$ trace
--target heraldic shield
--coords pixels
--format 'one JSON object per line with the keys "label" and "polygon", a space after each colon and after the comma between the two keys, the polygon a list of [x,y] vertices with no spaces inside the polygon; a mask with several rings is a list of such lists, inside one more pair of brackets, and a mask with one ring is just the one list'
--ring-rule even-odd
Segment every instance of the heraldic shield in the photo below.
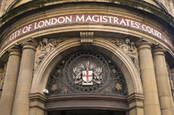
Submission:
{"label": "heraldic shield", "polygon": [[94,83],[99,84],[101,83],[102,77],[102,67],[98,66],[98,64],[94,63],[93,60],[91,60],[88,56],[88,60],[87,58],[83,58],[85,59],[81,61],[78,61],[78,64],[74,66],[76,67],[73,68],[73,79],[75,80],[75,84],[80,84],[84,86],[85,85],[94,85]]}
{"label": "heraldic shield", "polygon": [[82,85],[93,85],[92,78],[93,80],[93,71],[91,71],[85,70],[87,71],[82,71],[82,76],[83,80]]}

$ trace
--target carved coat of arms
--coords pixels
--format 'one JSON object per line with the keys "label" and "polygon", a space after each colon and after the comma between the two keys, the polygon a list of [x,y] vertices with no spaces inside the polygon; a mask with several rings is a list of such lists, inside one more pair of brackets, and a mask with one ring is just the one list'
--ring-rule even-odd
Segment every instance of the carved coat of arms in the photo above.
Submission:
{"label": "carved coat of arms", "polygon": [[80,63],[75,67],[73,69],[73,79],[75,80],[75,84],[84,85],[94,85],[94,83],[99,84],[101,84],[102,76],[102,69],[101,67],[97,67],[96,64],[93,63],[89,61],[85,61],[85,62]]}

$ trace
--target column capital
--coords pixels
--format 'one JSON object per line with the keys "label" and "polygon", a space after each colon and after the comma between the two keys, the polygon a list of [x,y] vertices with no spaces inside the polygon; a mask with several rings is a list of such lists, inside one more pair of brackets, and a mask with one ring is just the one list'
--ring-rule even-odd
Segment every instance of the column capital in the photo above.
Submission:
{"label": "column capital", "polygon": [[13,47],[7,50],[9,52],[9,56],[13,55],[20,56],[21,52],[20,54],[20,50],[19,46],[14,46],[16,47]]}
{"label": "column capital", "polygon": [[23,49],[30,49],[35,50],[37,45],[37,41],[35,40],[32,40],[28,41],[24,41],[26,42],[22,43]]}
{"label": "column capital", "polygon": [[156,46],[152,49],[154,50],[152,51],[154,56],[159,55],[163,55],[164,56],[165,49],[162,48],[158,46]]}
{"label": "column capital", "polygon": [[138,45],[138,50],[145,49],[151,49],[151,43],[150,43],[146,41],[140,41],[136,42],[137,47]]}

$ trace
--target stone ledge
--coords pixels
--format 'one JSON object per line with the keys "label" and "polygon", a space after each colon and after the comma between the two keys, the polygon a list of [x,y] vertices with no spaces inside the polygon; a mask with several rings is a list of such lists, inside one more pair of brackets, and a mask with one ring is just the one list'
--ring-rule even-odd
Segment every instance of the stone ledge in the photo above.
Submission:
{"label": "stone ledge", "polygon": [[47,100],[47,99],[44,94],[38,93],[33,93],[29,95],[29,98],[31,102],[33,101],[37,101],[45,103]]}
{"label": "stone ledge", "polygon": [[47,98],[45,97],[46,96],[40,93],[32,93],[32,95],[31,93],[29,97],[30,101],[30,108],[38,108],[44,110],[45,108],[45,103],[47,100]]}
{"label": "stone ledge", "polygon": [[132,93],[134,94],[129,95],[127,101],[128,99],[129,106],[129,110],[131,110],[137,108],[143,108],[144,105],[143,100],[144,102],[144,98],[143,94],[136,93]]}
{"label": "stone ledge", "polygon": [[[11,10],[0,18],[0,27],[2,27],[5,23],[18,16],[28,12],[34,10],[38,9],[42,7],[47,7],[47,8],[51,6],[60,4],[65,3],[89,2],[94,2],[107,3],[111,3],[122,6],[127,6],[134,9],[147,12],[151,14],[155,15],[155,16],[160,18],[167,22],[170,26],[174,27],[174,18],[169,14],[165,13],[162,9],[158,8],[158,7],[146,2],[137,0],[65,0],[35,0],[30,2],[29,2],[17,7],[12,10]],[[22,9],[24,10],[21,10]]]}
{"label": "stone ledge", "polygon": [[136,101],[142,101],[143,103],[144,98],[143,94],[137,93],[133,93],[129,95],[127,101],[128,99],[128,103],[130,103]]}

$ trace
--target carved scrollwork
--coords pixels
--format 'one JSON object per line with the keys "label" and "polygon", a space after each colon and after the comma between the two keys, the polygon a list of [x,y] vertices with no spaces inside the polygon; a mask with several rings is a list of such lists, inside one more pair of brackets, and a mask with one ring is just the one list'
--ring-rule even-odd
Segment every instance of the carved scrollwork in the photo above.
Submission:
{"label": "carved scrollwork", "polygon": [[136,67],[138,69],[139,69],[139,65],[138,54],[137,49],[134,42],[133,43],[130,39],[126,38],[127,39],[111,39],[110,41],[118,47],[128,56],[129,56]]}

